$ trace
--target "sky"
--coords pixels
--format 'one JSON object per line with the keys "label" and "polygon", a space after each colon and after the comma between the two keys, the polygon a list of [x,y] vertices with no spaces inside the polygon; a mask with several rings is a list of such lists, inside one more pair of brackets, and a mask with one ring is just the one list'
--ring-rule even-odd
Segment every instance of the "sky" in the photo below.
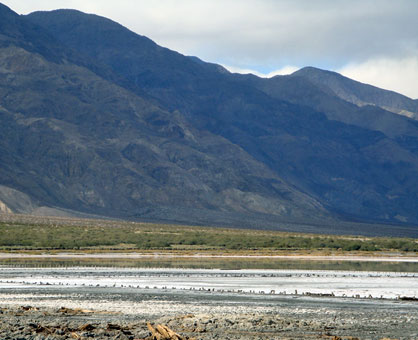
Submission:
{"label": "sky", "polygon": [[291,73],[304,66],[312,66],[337,72],[356,80],[401,93],[414,99],[418,97],[418,0],[206,0],[0,0],[19,14],[25,14],[38,10],[49,10],[61,8],[71,8],[107,17],[125,26],[136,33],[147,36],[159,44],[184,54],[197,56],[203,60],[220,64],[233,72],[252,73],[264,77]]}

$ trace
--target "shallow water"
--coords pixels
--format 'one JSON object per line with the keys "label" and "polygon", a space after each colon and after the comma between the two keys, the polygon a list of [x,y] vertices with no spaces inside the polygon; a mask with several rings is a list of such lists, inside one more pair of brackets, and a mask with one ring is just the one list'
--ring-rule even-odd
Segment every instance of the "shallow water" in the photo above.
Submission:
{"label": "shallow water", "polygon": [[171,268],[194,269],[216,269],[233,270],[246,269],[309,270],[335,270],[358,271],[397,272],[401,272],[418,273],[418,262],[401,262],[353,261],[348,261],[294,260],[288,260],[273,258],[217,258],[175,257],[171,258],[155,257],[156,258],[149,257],[138,259],[114,258],[110,259],[102,258],[98,259],[90,258],[69,258],[65,259],[55,258],[18,258],[0,259],[0,266],[19,267],[49,268],[54,267],[94,267],[137,268]]}

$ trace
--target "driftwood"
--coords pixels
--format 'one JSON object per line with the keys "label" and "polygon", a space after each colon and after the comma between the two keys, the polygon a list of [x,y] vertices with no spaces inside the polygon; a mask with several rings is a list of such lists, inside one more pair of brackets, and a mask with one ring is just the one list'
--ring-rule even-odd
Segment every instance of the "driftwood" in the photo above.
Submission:
{"label": "driftwood", "polygon": [[85,324],[79,327],[78,330],[81,331],[91,331],[95,329],[97,327],[91,324],[87,323],[88,324]]}
{"label": "driftwood", "polygon": [[38,311],[39,309],[39,308],[31,306],[22,306],[19,308],[23,311]]}
{"label": "driftwood", "polygon": [[184,337],[175,332],[166,326],[158,324],[154,328],[148,321],[147,326],[148,330],[150,331],[151,335],[145,339],[143,340],[194,340],[194,339],[186,337]]}
{"label": "driftwood", "polygon": [[119,314],[119,313],[108,311],[97,311],[86,309],[82,309],[78,308],[74,309],[70,308],[62,307],[56,312],[70,315],[89,314]]}
{"label": "driftwood", "polygon": [[94,313],[94,311],[93,310],[83,309],[75,309],[63,307],[62,307],[57,311],[64,314],[69,314],[73,315],[80,314]]}

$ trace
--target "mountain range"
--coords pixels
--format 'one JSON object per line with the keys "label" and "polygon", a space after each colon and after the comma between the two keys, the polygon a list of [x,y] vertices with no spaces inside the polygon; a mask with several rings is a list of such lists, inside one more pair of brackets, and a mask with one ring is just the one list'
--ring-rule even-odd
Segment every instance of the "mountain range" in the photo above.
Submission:
{"label": "mountain range", "polygon": [[357,82],[333,72],[307,67],[287,76],[278,76],[268,79],[232,73],[220,66],[164,48],[109,19],[72,10],[60,10],[19,15],[0,3],[0,180],[0,211],[18,213],[117,218],[162,222],[279,229],[299,231],[418,236],[418,102],[402,95]]}

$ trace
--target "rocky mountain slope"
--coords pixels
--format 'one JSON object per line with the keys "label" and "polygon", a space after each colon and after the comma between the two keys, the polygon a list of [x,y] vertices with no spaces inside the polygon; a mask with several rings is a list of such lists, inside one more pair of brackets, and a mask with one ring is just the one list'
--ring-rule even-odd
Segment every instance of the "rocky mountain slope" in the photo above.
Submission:
{"label": "rocky mountain slope", "polygon": [[[192,221],[204,220],[216,213],[255,213],[307,218],[309,213],[329,214],[317,201],[281,180],[279,176],[249,155],[238,146],[219,136],[195,128],[178,112],[170,112],[143,97],[104,79],[85,67],[72,63],[66,49],[57,43],[60,59],[51,61],[45,56],[11,44],[1,50],[0,59],[2,74],[0,89],[2,130],[2,161],[1,182],[6,187],[21,191],[33,199],[32,205],[43,205],[117,217],[139,217],[186,221],[188,215]],[[3,189],[3,201],[14,207],[15,199]],[[28,212],[27,209],[15,207],[16,212]],[[13,15],[17,23],[26,21]]]}
{"label": "rocky mountain slope", "polygon": [[196,223],[278,227],[284,223],[327,224],[331,230],[340,220],[418,224],[418,122],[384,109],[385,105],[357,105],[328,87],[313,81],[303,74],[268,79],[232,74],[221,67],[164,48],[108,19],[69,10],[33,13],[28,16],[19,16],[2,5],[0,31],[0,113],[2,138],[0,144],[0,200],[12,210],[19,211],[1,188],[27,195],[33,206],[115,217]]}
{"label": "rocky mountain slope", "polygon": [[331,92],[340,98],[345,100],[358,106],[372,105],[380,107],[386,110],[406,116],[413,119],[418,120],[418,107],[417,102],[405,96],[392,91],[385,90],[366,84],[355,81],[334,72],[321,70],[311,67],[306,67],[292,74],[295,77],[302,77],[316,85]]}

